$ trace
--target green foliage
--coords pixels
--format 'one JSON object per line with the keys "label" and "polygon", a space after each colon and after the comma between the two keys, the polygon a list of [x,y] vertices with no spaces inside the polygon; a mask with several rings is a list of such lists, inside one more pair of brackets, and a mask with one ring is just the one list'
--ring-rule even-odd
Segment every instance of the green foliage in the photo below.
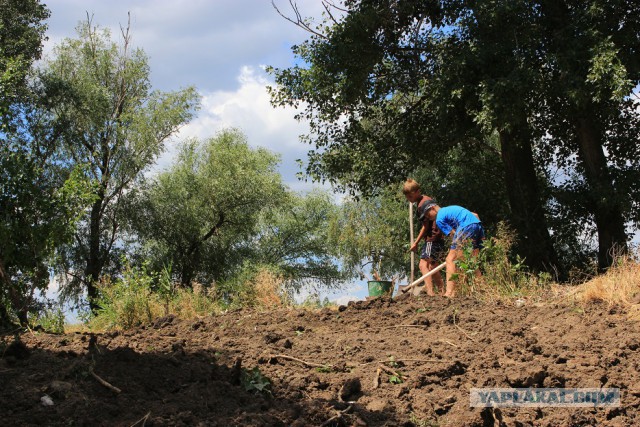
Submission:
{"label": "green foliage", "polygon": [[65,317],[63,308],[61,304],[56,304],[46,308],[40,312],[36,318],[32,323],[41,327],[48,333],[63,334],[65,331]]}
{"label": "green foliage", "polygon": [[388,381],[393,384],[402,384],[404,381],[404,379],[401,373],[397,371],[397,375],[390,375]]}
{"label": "green foliage", "polygon": [[81,168],[59,170],[55,153],[55,143],[47,141],[23,139],[18,135],[6,135],[10,139],[0,144],[0,296],[1,306],[8,306],[22,323],[26,323],[27,313],[37,311],[34,295],[36,290],[43,290],[49,285],[49,266],[53,264],[57,249],[72,239],[74,227],[79,223],[81,210],[91,199],[91,187],[83,177]]}
{"label": "green foliage", "polygon": [[409,265],[407,220],[406,216],[407,208],[406,202],[397,188],[390,187],[380,196],[357,200],[349,199],[344,201],[338,213],[330,223],[329,234],[330,242],[336,249],[346,271],[351,277],[363,276],[367,273],[362,269],[368,266],[371,276],[391,277],[395,275],[396,279],[403,278]]}
{"label": "green foliage", "polygon": [[[542,270],[557,262],[543,209],[560,207],[572,215],[556,215],[552,228],[556,246],[567,252],[585,252],[580,239],[586,228],[564,227],[563,222],[580,215],[579,223],[598,233],[600,262],[607,266],[607,254],[614,246],[626,246],[624,223],[639,213],[638,168],[638,100],[629,95],[640,82],[640,64],[635,53],[640,20],[640,7],[624,2],[529,2],[521,0],[506,2],[373,2],[356,0],[344,3],[336,21],[328,14],[322,22],[312,22],[313,32],[305,42],[292,48],[299,65],[284,69],[269,68],[278,85],[271,89],[273,105],[305,105],[298,117],[310,121],[310,131],[305,140],[314,145],[306,173],[314,179],[327,180],[362,194],[376,194],[390,182],[404,180],[408,171],[422,171],[439,199],[472,207],[493,224],[509,217],[521,240],[514,245],[531,266]],[[473,157],[489,159],[486,166]],[[552,191],[540,192],[539,184]],[[572,261],[580,256],[562,257]]]}
{"label": "green foliage", "polygon": [[273,266],[285,278],[288,292],[299,290],[304,284],[311,285],[316,289],[321,286],[328,288],[337,286],[344,278],[333,256],[335,252],[329,238],[329,223],[335,215],[337,208],[328,193],[316,191],[302,196],[288,191],[278,204],[261,211],[252,245],[255,249],[250,257],[258,263]]}
{"label": "green foliage", "polygon": [[14,130],[17,124],[14,120],[19,119],[22,104],[29,95],[27,79],[32,70],[31,66],[34,61],[40,58],[42,47],[42,42],[47,27],[45,21],[50,16],[50,12],[45,5],[36,0],[0,0],[0,64],[0,133]]}
{"label": "green foliage", "polygon": [[158,271],[165,263],[172,263],[172,277],[187,287],[194,280],[204,283],[222,280],[231,276],[241,265],[246,256],[252,253],[257,222],[262,211],[279,203],[285,197],[280,175],[276,172],[277,156],[262,148],[254,149],[249,146],[244,135],[237,130],[226,130],[205,141],[188,140],[181,147],[177,161],[166,171],[149,180],[132,198],[128,210],[130,217],[130,231],[142,244],[142,257],[150,259],[154,270]]}
{"label": "green foliage", "polygon": [[271,383],[269,379],[261,373],[258,367],[254,367],[252,370],[242,369],[241,379],[241,383],[243,387],[246,391],[251,392],[258,394],[271,395]]}
{"label": "green foliage", "polygon": [[151,322],[153,318],[151,301],[154,277],[148,273],[145,266],[138,268],[126,264],[122,277],[113,281],[105,278],[99,287],[100,293],[99,303],[100,307],[90,325],[99,329],[127,329]]}
{"label": "green foliage", "polygon": [[44,63],[40,71],[40,89],[51,106],[51,125],[57,136],[63,164],[71,167],[85,165],[85,178],[92,183],[94,199],[76,230],[74,244],[67,246],[62,257],[64,272],[74,272],[72,281],[65,288],[67,295],[76,295],[84,288],[88,290],[89,300],[95,310],[96,289],[95,284],[103,273],[117,273],[119,256],[116,241],[122,238],[122,216],[126,215],[123,200],[144,170],[151,166],[163,150],[166,140],[193,116],[199,99],[194,87],[174,92],[163,93],[151,90],[147,57],[142,50],[132,48],[128,29],[123,31],[121,43],[112,42],[109,30],[96,27],[89,21],[78,26],[78,39],[67,39],[54,48],[53,59]]}
{"label": "green foliage", "polygon": [[318,292],[313,292],[307,296],[301,304],[299,304],[299,307],[307,309],[320,309],[328,307],[333,307],[337,305],[329,301],[328,297],[325,297],[322,301]]}
{"label": "green foliage", "polygon": [[[456,265],[460,272],[455,274],[453,279],[461,284],[461,293],[466,294],[512,297],[536,295],[549,286],[552,278],[548,273],[533,274],[525,264],[524,260],[517,254],[513,254],[512,249],[515,238],[514,231],[504,223],[499,223],[495,237],[487,238],[477,257],[473,257],[471,244],[463,248],[464,258],[456,261]],[[476,270],[482,271],[482,277],[476,277]]]}

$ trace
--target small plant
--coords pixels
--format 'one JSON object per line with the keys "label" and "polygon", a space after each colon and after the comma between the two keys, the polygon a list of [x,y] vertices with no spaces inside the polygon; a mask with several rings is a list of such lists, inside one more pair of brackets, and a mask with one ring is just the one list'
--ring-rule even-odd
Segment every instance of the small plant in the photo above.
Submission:
{"label": "small plant", "polygon": [[393,367],[394,368],[398,368],[399,366],[399,365],[395,360],[394,356],[389,356],[388,358],[388,362],[389,366]]}
{"label": "small plant", "polygon": [[331,373],[332,371],[332,370],[331,366],[325,365],[324,366],[318,367],[315,368],[316,371],[320,373]]}
{"label": "small plant", "polygon": [[420,418],[414,413],[412,413],[410,417],[410,422],[417,427],[438,427],[438,422]]}
{"label": "small plant", "polygon": [[[532,294],[539,295],[541,289],[548,288],[552,279],[548,273],[536,275],[528,271],[527,267],[524,263],[525,259],[517,255],[513,256],[511,252],[512,247],[515,242],[515,234],[505,223],[500,223],[494,236],[485,240],[482,248],[477,256],[473,257],[473,250],[470,244],[463,247],[463,258],[456,260],[457,272],[451,277],[459,284],[461,294],[479,294],[490,298],[511,297],[520,297]],[[478,270],[482,272],[481,276],[477,274]]]}
{"label": "small plant", "polygon": [[41,311],[33,323],[42,327],[45,332],[57,334],[63,334],[65,331],[65,317],[63,308],[59,303],[48,307]]}
{"label": "small plant", "polygon": [[270,380],[261,373],[258,367],[255,367],[251,370],[243,369],[241,377],[241,383],[244,388],[247,392],[253,392],[257,394],[271,395],[271,384]]}
{"label": "small plant", "polygon": [[389,378],[389,383],[396,384],[400,384],[404,382],[404,380],[402,374],[399,372],[397,372],[397,375],[391,375]]}
{"label": "small plant", "polygon": [[123,277],[112,282],[109,278],[104,279],[98,287],[101,295],[98,303],[101,308],[98,311],[97,316],[92,319],[92,325],[104,329],[118,328],[127,329],[146,323],[150,323],[153,317],[151,301],[153,297],[152,288],[154,277],[148,273],[145,265],[139,268],[133,267],[125,259],[125,266]]}

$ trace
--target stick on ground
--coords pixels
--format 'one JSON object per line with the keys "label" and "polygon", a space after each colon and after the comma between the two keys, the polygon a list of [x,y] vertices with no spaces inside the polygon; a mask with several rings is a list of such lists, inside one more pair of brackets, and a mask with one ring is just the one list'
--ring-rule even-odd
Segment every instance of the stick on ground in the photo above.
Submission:
{"label": "stick on ground", "polygon": [[314,367],[331,367],[331,365],[325,364],[320,364],[309,362],[290,356],[279,354],[281,355],[272,355],[271,354],[270,359],[275,359],[280,358],[299,362],[307,366]]}
{"label": "stick on ground", "polygon": [[121,393],[121,389],[112,385],[100,377],[96,374],[95,373],[92,368],[91,369],[90,367],[89,372],[100,384],[116,393]]}

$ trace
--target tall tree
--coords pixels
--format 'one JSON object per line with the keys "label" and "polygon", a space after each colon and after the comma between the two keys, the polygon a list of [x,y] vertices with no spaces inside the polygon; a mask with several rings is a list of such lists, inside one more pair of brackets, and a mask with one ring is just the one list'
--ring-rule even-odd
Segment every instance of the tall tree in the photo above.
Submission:
{"label": "tall tree", "polygon": [[[437,162],[438,156],[457,146],[474,152],[497,133],[510,211],[509,216],[520,237],[518,250],[535,269],[553,270],[558,262],[547,221],[547,200],[539,185],[550,163],[560,156],[568,162],[573,155],[580,160],[577,171],[583,174],[587,185],[583,205],[593,214],[600,238],[600,264],[607,267],[612,247],[625,247],[624,219],[633,216],[628,208],[639,202],[625,195],[633,194],[632,185],[617,193],[612,182],[631,182],[630,165],[636,165],[637,135],[624,129],[620,118],[639,115],[626,98],[637,84],[638,7],[623,1],[553,2],[530,0],[487,2],[447,1],[443,2],[377,1],[346,1],[338,14],[327,1],[327,19],[319,25],[300,19],[292,20],[312,33],[307,42],[293,48],[303,64],[285,70],[272,69],[279,87],[272,92],[274,105],[306,103],[306,108],[300,116],[311,121],[311,133],[305,138],[318,149],[311,152],[308,171],[312,176],[334,180],[367,191],[410,173],[427,146],[432,158],[423,160],[425,164]],[[612,173],[611,164],[616,162],[617,170]]]}
{"label": "tall tree", "polygon": [[88,164],[88,177],[95,185],[94,199],[75,235],[75,244],[69,247],[66,253],[66,274],[72,277],[67,288],[71,293],[86,288],[91,307],[95,310],[97,293],[96,283],[105,269],[112,267],[115,260],[116,243],[122,235],[120,214],[124,195],[147,168],[152,165],[164,148],[167,139],[192,117],[199,100],[194,87],[167,93],[151,90],[147,57],[142,50],[131,48],[129,29],[122,29],[122,44],[112,43],[109,31],[95,26],[89,20],[78,26],[78,39],[68,39],[54,49],[54,59],[44,65],[42,78],[45,88],[61,96],[54,110],[58,124],[62,130],[62,140],[68,164]]}
{"label": "tall tree", "polygon": [[[540,27],[549,72],[546,79],[550,121],[547,125],[553,129],[563,157],[575,155],[578,160],[577,169],[584,176],[586,191],[581,192],[581,202],[593,216],[598,236],[598,265],[603,270],[611,264],[614,254],[626,251],[628,242],[625,227],[633,197],[629,189],[615,184],[616,166],[631,161],[637,168],[638,139],[637,114],[626,114],[633,111],[633,102],[627,98],[640,82],[640,62],[637,55],[637,47],[640,40],[640,6],[634,2],[574,1],[545,1],[540,1],[541,8]],[[621,124],[623,128],[636,130],[636,136],[621,134]]]}
{"label": "tall tree", "polygon": [[1,118],[0,139],[0,324],[17,319],[24,325],[28,320],[28,314],[38,309],[36,291],[44,291],[50,283],[49,271],[57,249],[69,241],[80,210],[88,201],[88,185],[82,178],[80,169],[66,168],[59,156],[57,134],[52,128],[49,106],[51,102],[34,82],[32,64],[40,55],[45,28],[44,20],[49,16],[49,10],[37,1],[23,1],[1,0],[0,5],[0,114]]}
{"label": "tall tree", "polygon": [[267,208],[277,206],[285,195],[280,176],[276,171],[278,157],[266,150],[250,148],[244,135],[236,130],[227,130],[206,141],[191,140],[182,145],[177,161],[170,169],[149,180],[147,184],[136,196],[129,211],[132,219],[131,231],[143,245],[142,249],[145,256],[153,260],[155,269],[170,266],[175,278],[184,286],[190,286],[194,280],[207,284],[227,277],[242,264],[242,259],[251,257],[259,215]]}
{"label": "tall tree", "polygon": [[[451,148],[461,146],[470,151],[487,149],[485,141],[497,132],[512,220],[521,237],[520,250],[535,269],[552,269],[557,262],[544,215],[532,153],[532,131],[527,119],[535,101],[532,97],[535,78],[529,71],[533,60],[530,49],[518,56],[518,41],[503,35],[498,21],[523,20],[522,7],[511,8],[504,4],[483,7],[480,3],[450,2],[425,2],[355,1],[345,2],[346,12],[342,20],[330,20],[294,51],[308,65],[273,71],[280,87],[272,93],[275,105],[304,101],[307,106],[303,116],[311,121],[310,139],[320,150],[311,153],[310,173],[322,177],[337,178],[365,192],[407,175],[422,161],[433,164]],[[425,151],[431,153],[423,158],[418,156]]]}

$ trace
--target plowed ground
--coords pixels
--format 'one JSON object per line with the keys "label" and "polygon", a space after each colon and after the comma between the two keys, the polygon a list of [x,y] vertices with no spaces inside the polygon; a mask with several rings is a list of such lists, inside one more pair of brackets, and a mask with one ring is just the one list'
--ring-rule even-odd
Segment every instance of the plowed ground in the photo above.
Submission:
{"label": "plowed ground", "polygon": [[[577,426],[588,425],[621,426],[640,425],[640,330],[625,314],[605,306],[578,307],[553,302],[516,306],[463,299],[451,301],[440,298],[412,297],[393,300],[384,298],[353,303],[341,309],[256,311],[238,311],[187,322],[167,316],[136,330],[98,334],[80,333],[57,335],[34,332],[20,334],[18,344],[12,335],[0,336],[0,424],[7,426],[36,425],[69,426],[431,426]],[[622,406],[615,408],[522,408],[495,410],[469,407],[469,390],[474,387],[620,387]],[[44,406],[41,399],[48,395],[54,405]],[[268,393],[254,390],[265,386],[269,379]],[[100,383],[94,374],[121,392]]]}

